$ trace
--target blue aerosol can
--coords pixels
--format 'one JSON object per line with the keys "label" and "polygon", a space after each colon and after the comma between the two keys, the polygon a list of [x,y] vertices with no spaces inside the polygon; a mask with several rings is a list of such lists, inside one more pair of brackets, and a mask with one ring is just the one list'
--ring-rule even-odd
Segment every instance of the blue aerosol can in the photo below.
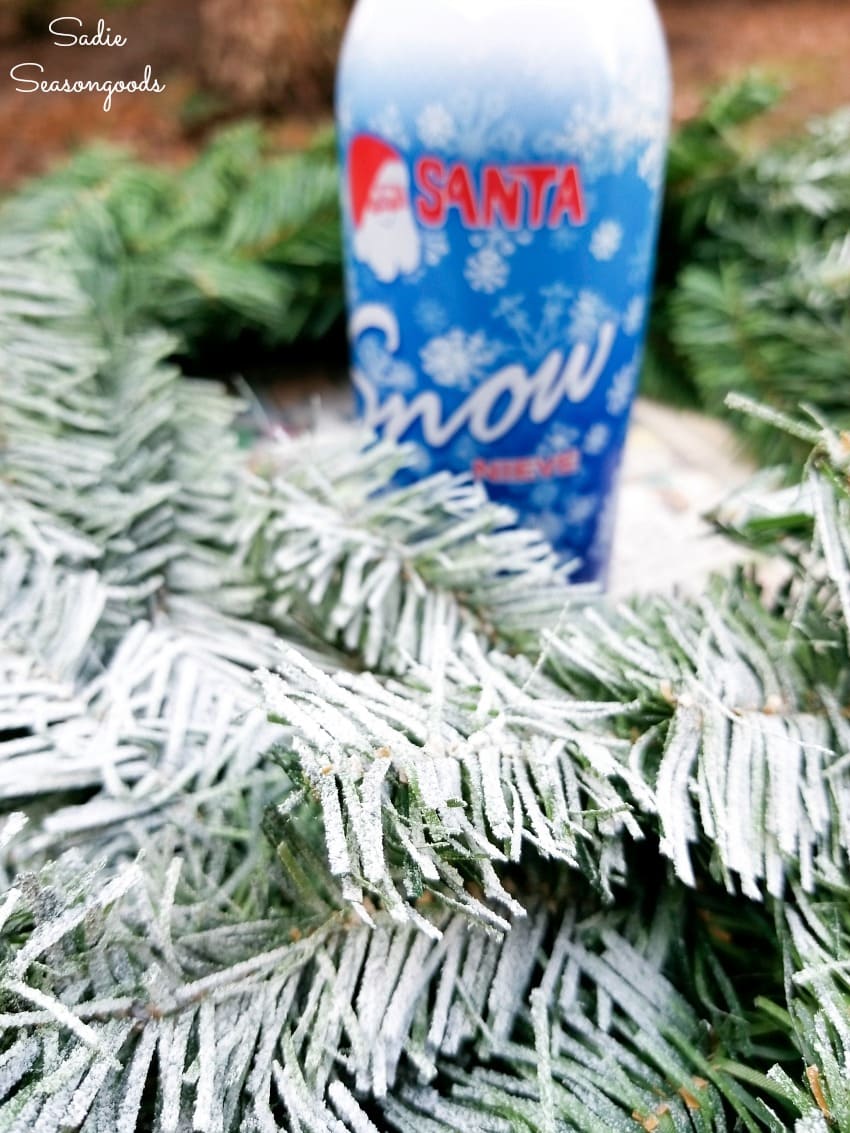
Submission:
{"label": "blue aerosol can", "polygon": [[667,154],[671,93],[669,60],[658,14],[649,0],[357,0],[343,48],[337,87],[337,118],[342,160],[346,267],[354,382],[362,418],[381,435],[418,444],[420,476],[444,469],[469,473],[484,484],[492,498],[515,508],[522,523],[540,528],[563,555],[579,559],[578,581],[604,581],[611,552],[619,471],[643,354]]}

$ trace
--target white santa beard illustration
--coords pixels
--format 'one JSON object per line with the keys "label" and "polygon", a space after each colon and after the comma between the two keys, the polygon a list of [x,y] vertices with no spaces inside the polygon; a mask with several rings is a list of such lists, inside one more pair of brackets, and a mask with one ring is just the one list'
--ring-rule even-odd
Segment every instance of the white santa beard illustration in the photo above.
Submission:
{"label": "white santa beard illustration", "polygon": [[355,235],[354,248],[357,258],[368,265],[380,282],[394,282],[399,276],[414,273],[421,264],[421,240],[410,208],[403,207],[390,211],[386,210],[376,211],[368,209],[364,212],[363,220]]}

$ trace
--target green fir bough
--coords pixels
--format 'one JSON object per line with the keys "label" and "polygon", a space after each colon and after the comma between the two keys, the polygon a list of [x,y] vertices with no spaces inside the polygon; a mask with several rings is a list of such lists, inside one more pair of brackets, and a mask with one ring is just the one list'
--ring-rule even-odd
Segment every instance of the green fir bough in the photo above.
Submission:
{"label": "green fir bough", "polygon": [[[767,145],[753,143],[745,127],[779,99],[777,87],[752,76],[715,94],[699,117],[679,129],[672,146],[653,329],[649,389],[660,396],[696,404],[714,413],[725,412],[725,398],[732,390],[794,415],[803,402],[843,428],[850,422],[850,401],[846,379],[850,340],[850,107],[813,123],[804,134]],[[808,450],[788,435],[756,420],[733,416],[754,452],[764,461],[804,460]]]}

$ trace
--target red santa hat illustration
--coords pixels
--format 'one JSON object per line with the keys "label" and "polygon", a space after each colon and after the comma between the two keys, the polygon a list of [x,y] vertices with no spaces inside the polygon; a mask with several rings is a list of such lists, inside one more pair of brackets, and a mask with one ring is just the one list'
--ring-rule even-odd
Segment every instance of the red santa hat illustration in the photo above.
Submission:
{"label": "red santa hat illustration", "polygon": [[385,167],[403,166],[401,155],[392,145],[373,135],[360,135],[353,141],[349,154],[349,174],[351,207],[355,226],[361,227],[371,192],[381,173],[392,172]]}

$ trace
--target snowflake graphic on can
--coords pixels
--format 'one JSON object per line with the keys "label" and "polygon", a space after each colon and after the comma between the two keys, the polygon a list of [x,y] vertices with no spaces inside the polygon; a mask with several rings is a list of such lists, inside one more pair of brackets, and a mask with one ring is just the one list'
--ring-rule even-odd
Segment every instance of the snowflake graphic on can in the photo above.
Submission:
{"label": "snowflake graphic on can", "polygon": [[410,140],[404,118],[398,105],[391,103],[383,108],[381,112],[372,119],[370,124],[372,132],[403,149],[408,147]]}
{"label": "snowflake graphic on can", "polygon": [[446,334],[432,340],[421,350],[420,355],[423,370],[440,386],[469,390],[474,382],[485,376],[487,370],[498,358],[502,349],[500,345],[489,342],[483,332],[468,333],[457,327]]}
{"label": "snowflake graphic on can", "polygon": [[574,447],[580,435],[578,429],[559,423],[551,427],[543,439],[537,451],[537,455],[543,458],[568,451]]}
{"label": "snowflake graphic on can", "polygon": [[641,79],[636,74],[609,92],[607,96],[574,108],[559,129],[543,133],[536,147],[540,154],[557,153],[581,160],[590,180],[621,173],[632,163],[636,166],[638,176],[651,188],[657,189],[663,179],[667,125],[666,103],[654,96],[646,98],[636,94],[641,88]]}
{"label": "snowflake graphic on can", "polygon": [[596,494],[575,496],[570,502],[567,511],[567,523],[571,526],[581,526],[589,521],[596,514],[599,504],[599,499],[597,495]]}
{"label": "snowflake graphic on can", "polygon": [[472,247],[480,249],[487,248],[505,257],[511,256],[516,252],[518,244],[520,244],[526,239],[527,233],[523,231],[513,234],[497,229],[487,233],[475,233],[469,237],[469,242]]}
{"label": "snowflake graphic on can", "polygon": [[457,127],[455,142],[459,154],[468,161],[473,162],[480,160],[496,149],[511,154],[521,154],[524,148],[524,132],[506,97],[501,94],[491,94],[482,99],[469,92],[465,92],[454,101]]}
{"label": "snowflake graphic on can", "polygon": [[424,107],[417,118],[416,124],[419,137],[422,143],[427,147],[435,149],[443,149],[451,145],[457,134],[454,118],[445,106],[441,104],[431,103]]}
{"label": "snowflake graphic on can", "polygon": [[543,301],[543,321],[551,323],[559,323],[567,310],[567,306],[574,296],[574,291],[559,281],[540,289],[540,295]]}
{"label": "snowflake graphic on can", "polygon": [[595,340],[604,324],[615,319],[615,314],[598,293],[585,288],[579,294],[572,307],[568,334],[571,341],[576,342],[589,343]]}
{"label": "snowflake graphic on can", "polygon": [[386,386],[406,391],[414,389],[417,383],[417,376],[412,366],[393,357],[379,341],[371,337],[363,340],[357,352],[358,364],[365,375],[375,386]]}
{"label": "snowflake graphic on can", "polygon": [[628,305],[623,321],[623,329],[626,334],[632,337],[638,336],[643,326],[646,316],[647,303],[643,296],[635,296]]}
{"label": "snowflake graphic on can", "polygon": [[533,488],[530,494],[530,498],[532,503],[535,508],[541,511],[546,511],[552,509],[562,492],[562,488],[553,480],[542,481]]}
{"label": "snowflake graphic on can", "polygon": [[611,439],[611,431],[605,424],[597,423],[590,428],[585,438],[583,448],[588,455],[595,456],[601,455],[607,448]]}
{"label": "snowflake graphic on can", "polygon": [[449,240],[445,233],[441,232],[427,232],[422,237],[422,253],[425,264],[431,267],[438,266],[451,251]]}
{"label": "snowflake graphic on can", "polygon": [[493,310],[494,317],[504,320],[520,341],[524,340],[531,330],[530,321],[525,305],[525,297],[521,295],[503,296]]}
{"label": "snowflake graphic on can", "polygon": [[591,254],[597,261],[606,262],[612,260],[617,254],[622,246],[623,236],[622,226],[614,220],[606,220],[599,224],[596,228],[591,239],[590,248]]}
{"label": "snowflake graphic on can", "polygon": [[594,166],[604,156],[606,141],[606,124],[604,116],[596,109],[586,105],[575,108],[558,133],[546,133],[541,139],[537,148],[543,154],[555,152],[565,156],[578,157],[589,166]]}
{"label": "snowflake graphic on can", "polygon": [[415,309],[414,314],[417,323],[425,333],[433,336],[441,334],[448,328],[450,321],[449,312],[443,304],[434,299],[427,298],[419,301]]}
{"label": "snowflake graphic on can", "polygon": [[507,286],[510,274],[510,268],[506,259],[493,248],[485,247],[467,259],[464,273],[466,280],[473,291],[488,294],[493,294]]}
{"label": "snowflake graphic on can", "polygon": [[637,384],[639,373],[639,368],[635,360],[620,369],[615,375],[607,396],[607,410],[613,416],[618,416],[625,412],[631,403]]}

